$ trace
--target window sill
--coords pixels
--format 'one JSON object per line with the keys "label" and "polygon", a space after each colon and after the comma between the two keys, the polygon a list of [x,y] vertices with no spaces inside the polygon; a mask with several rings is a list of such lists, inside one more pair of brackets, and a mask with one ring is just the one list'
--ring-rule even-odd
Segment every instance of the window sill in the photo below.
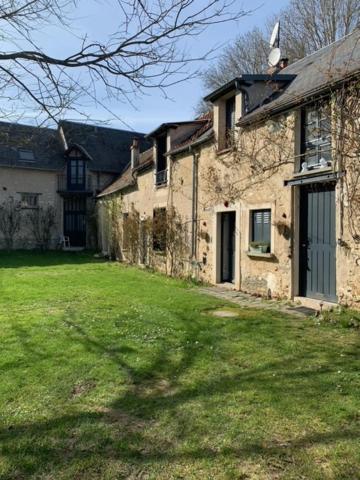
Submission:
{"label": "window sill", "polygon": [[168,187],[168,183],[167,182],[165,183],[159,184],[155,184],[155,188],[158,189],[159,189],[163,188]]}
{"label": "window sill", "polygon": [[275,258],[275,255],[272,253],[264,253],[256,252],[246,251],[247,256],[251,257],[262,258],[270,259]]}
{"label": "window sill", "polygon": [[302,172],[294,172],[293,177],[296,178],[305,176],[318,175],[325,173],[331,172],[333,171],[333,167],[329,166],[331,167],[327,167],[319,168]]}

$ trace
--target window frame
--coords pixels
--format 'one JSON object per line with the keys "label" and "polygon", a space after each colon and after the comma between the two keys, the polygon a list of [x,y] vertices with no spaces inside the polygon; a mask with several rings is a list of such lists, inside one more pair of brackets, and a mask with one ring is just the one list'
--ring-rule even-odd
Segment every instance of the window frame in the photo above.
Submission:
{"label": "window frame", "polygon": [[[236,117],[236,94],[234,94],[228,98],[224,99],[225,121],[225,148],[232,148],[234,141],[234,136]],[[231,105],[231,111],[230,107]]]}
{"label": "window frame", "polygon": [[[39,207],[39,199],[41,194],[40,193],[26,192],[19,192],[20,198],[20,204],[22,209],[38,209]],[[28,197],[36,200],[33,204],[30,200],[30,202],[23,197]]]}
{"label": "window frame", "polygon": [[35,155],[33,150],[29,149],[21,148],[18,149],[19,160],[23,162],[27,162],[32,163],[36,161]]}
{"label": "window frame", "polygon": [[[167,246],[167,229],[166,227],[167,211],[166,207],[159,207],[153,209],[153,217],[152,248],[154,252],[161,253],[165,253]],[[157,227],[155,218],[160,215],[164,217],[165,221],[164,225],[165,227],[164,231],[160,232],[156,231]]]}
{"label": "window frame", "polygon": [[128,232],[127,225],[126,225],[129,220],[129,212],[122,212],[122,247],[124,251],[128,251],[130,242],[129,234]]}
{"label": "window frame", "polygon": [[[268,244],[267,252],[262,253],[271,253],[273,250],[272,225],[272,207],[266,207],[264,208],[254,208],[249,211],[249,250],[252,243]],[[255,220],[257,214],[261,214],[261,234],[259,238],[256,238],[255,233]],[[268,225],[267,230],[268,230],[266,236],[264,234],[264,225]],[[268,220],[265,224],[265,214],[268,214]]]}
{"label": "window frame", "polygon": [[[155,176],[155,186],[159,187],[167,185],[168,179],[167,170],[168,172],[168,167],[166,154],[167,150],[167,133],[160,135],[156,138],[156,153]],[[160,170],[159,165],[162,165]]]}
{"label": "window frame", "polygon": [[81,156],[79,157],[70,157],[68,161],[67,174],[67,182],[69,190],[84,190],[86,183],[86,160]]}
{"label": "window frame", "polygon": [[[301,110],[301,154],[300,171],[312,171],[321,168],[331,167],[332,163],[332,125],[331,104],[329,99],[327,99],[304,106]],[[318,135],[309,136],[309,126],[313,123],[315,123],[314,130],[318,130]],[[315,113],[313,122],[309,122],[308,118],[311,114],[311,112]],[[328,132],[326,135],[326,131],[321,125],[322,123],[328,124]],[[323,158],[327,161],[327,165],[322,165],[319,161]],[[309,158],[316,158],[315,162],[309,162]],[[305,161],[307,164],[306,168],[302,168]],[[321,113],[325,110],[325,115]],[[323,147],[328,147],[327,149]]]}

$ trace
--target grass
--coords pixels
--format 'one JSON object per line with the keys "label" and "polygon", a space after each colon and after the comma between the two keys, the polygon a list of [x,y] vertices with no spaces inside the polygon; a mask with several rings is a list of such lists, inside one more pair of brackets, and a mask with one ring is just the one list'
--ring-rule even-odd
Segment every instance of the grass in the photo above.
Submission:
{"label": "grass", "polygon": [[227,306],[219,300],[199,294],[194,286],[144,271],[94,259],[87,254],[0,254],[0,345],[0,480],[127,479],[230,479],[360,479],[360,404],[359,331],[328,324],[318,324],[314,319],[300,320],[269,311],[239,310],[237,318],[215,318],[210,310]]}
{"label": "grass", "polygon": [[340,307],[335,309],[329,310],[324,310],[318,317],[318,322],[322,322],[326,323],[335,324],[343,327],[344,328],[349,328],[360,329],[360,311],[354,310],[347,308]]}

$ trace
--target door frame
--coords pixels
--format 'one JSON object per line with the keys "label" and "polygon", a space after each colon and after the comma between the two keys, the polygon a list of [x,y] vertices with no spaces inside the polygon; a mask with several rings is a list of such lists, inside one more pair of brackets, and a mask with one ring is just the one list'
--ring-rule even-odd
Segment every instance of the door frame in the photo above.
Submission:
{"label": "door frame", "polygon": [[[236,243],[236,212],[232,210],[232,211],[223,212],[219,213],[220,219],[219,217],[221,232],[221,243],[220,248],[221,254],[220,263],[221,263],[220,267],[221,283],[235,283],[235,272],[236,264],[235,266]],[[231,250],[231,259],[229,254],[228,263],[228,268],[231,275],[231,279],[225,280],[224,277],[224,240],[224,223],[225,216],[232,216],[233,220],[231,223],[232,229],[227,232],[232,234],[228,237],[229,244],[234,240],[233,248],[228,245],[227,249],[229,253]]]}
{"label": "door frame", "polygon": [[235,212],[235,262],[234,283],[232,284],[236,289],[240,290],[240,248],[241,244],[240,242],[241,238],[240,233],[240,203],[233,203],[226,207],[224,204],[215,206],[213,210],[214,214],[213,219],[213,284],[221,284],[222,269],[221,260],[222,257],[221,252],[222,237],[221,232],[221,214],[228,212]]}
{"label": "door frame", "polygon": [[[292,223],[293,238],[292,245],[292,273],[291,277],[292,281],[291,296],[293,298],[299,297],[300,298],[309,298],[309,300],[318,301],[323,301],[316,298],[310,297],[303,297],[302,295],[300,281],[301,270],[300,265],[300,252],[301,230],[300,220],[301,196],[301,191],[302,185],[297,185],[292,187],[293,222]],[[338,185],[336,182],[335,187],[335,238],[338,238],[338,226],[339,216],[337,207]],[[336,297],[338,294],[338,252],[336,246],[336,260],[335,264],[336,280]],[[329,303],[334,303],[334,300],[323,300]],[[326,183],[324,182],[319,182],[314,179],[314,183]]]}
{"label": "door frame", "polygon": [[66,210],[66,202],[68,199],[75,198],[79,200],[80,199],[84,202],[85,206],[85,210],[74,210],[74,212],[79,212],[84,215],[85,220],[84,239],[83,245],[74,245],[71,241],[71,237],[70,240],[70,246],[73,247],[73,246],[80,247],[86,247],[87,243],[87,223],[86,225],[87,217],[87,197],[83,195],[81,196],[69,196],[65,197],[64,196],[62,212],[63,210],[63,232],[64,236],[69,236],[68,232],[66,230],[66,213],[67,211],[71,212],[71,210]]}

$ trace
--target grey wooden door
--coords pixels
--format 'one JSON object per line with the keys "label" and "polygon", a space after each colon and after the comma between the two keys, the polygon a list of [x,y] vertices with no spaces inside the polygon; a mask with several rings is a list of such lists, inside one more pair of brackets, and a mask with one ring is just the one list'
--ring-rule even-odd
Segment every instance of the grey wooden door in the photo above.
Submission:
{"label": "grey wooden door", "polygon": [[236,216],[235,212],[226,212],[221,214],[221,282],[234,282],[235,276],[235,226]]}
{"label": "grey wooden door", "polygon": [[308,297],[328,301],[336,301],[336,237],[335,214],[335,184],[329,183],[322,184],[312,184],[308,186],[301,187],[300,208],[300,295]]}

